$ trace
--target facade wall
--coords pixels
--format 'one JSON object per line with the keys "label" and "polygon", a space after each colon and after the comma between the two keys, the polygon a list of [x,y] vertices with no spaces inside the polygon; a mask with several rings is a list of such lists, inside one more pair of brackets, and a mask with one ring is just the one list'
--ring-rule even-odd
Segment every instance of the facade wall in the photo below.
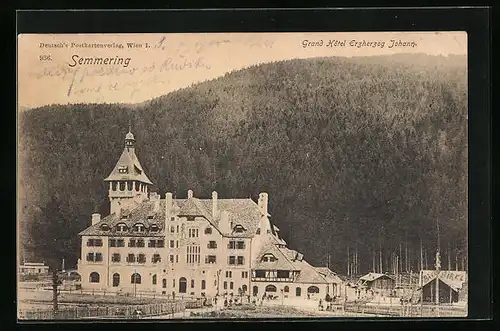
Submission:
{"label": "facade wall", "polygon": [[[327,284],[300,283],[290,282],[273,282],[255,281],[251,283],[251,294],[253,297],[255,286],[258,290],[257,297],[262,297],[263,294],[279,296],[283,295],[290,298],[315,299],[325,299],[327,293],[329,293],[331,297],[333,293],[331,285]],[[309,293],[308,290],[311,287],[317,287],[319,291],[318,293]],[[266,287],[271,286],[276,286],[276,292],[266,291]],[[288,293],[285,288],[285,287],[288,287]]]}

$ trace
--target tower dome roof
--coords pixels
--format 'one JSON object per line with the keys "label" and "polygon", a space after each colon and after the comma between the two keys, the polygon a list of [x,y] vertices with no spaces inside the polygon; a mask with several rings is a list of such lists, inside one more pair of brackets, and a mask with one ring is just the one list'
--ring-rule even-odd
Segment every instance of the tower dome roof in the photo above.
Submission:
{"label": "tower dome roof", "polygon": [[125,139],[129,140],[127,139],[135,140],[134,135],[129,131],[126,135]]}

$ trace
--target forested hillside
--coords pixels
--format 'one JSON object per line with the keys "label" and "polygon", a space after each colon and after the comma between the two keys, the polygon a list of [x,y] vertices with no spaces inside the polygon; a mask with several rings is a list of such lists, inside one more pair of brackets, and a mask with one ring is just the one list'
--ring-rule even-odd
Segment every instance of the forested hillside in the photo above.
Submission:
{"label": "forested hillside", "polygon": [[162,195],[168,190],[184,198],[192,188],[196,196],[208,198],[212,190],[217,190],[220,197],[256,197],[261,190],[269,193],[272,218],[289,244],[303,253],[314,264],[325,264],[329,252],[334,269],[344,273],[348,244],[352,249],[357,242],[362,272],[371,270],[373,249],[382,246],[385,256],[399,249],[399,245],[407,236],[415,270],[422,238],[432,264],[436,237],[436,219],[440,222],[442,247],[450,246],[453,256],[466,249],[467,205],[467,72],[465,57],[435,57],[423,55],[398,55],[366,58],[322,58],[268,63],[229,73],[222,77],[171,93],[133,108],[112,104],[53,105],[21,112],[19,119],[20,145],[20,210],[23,252],[27,259],[38,258],[57,265],[64,256],[67,265],[75,263],[79,253],[77,233],[90,224],[90,215],[95,209],[106,215],[108,211],[107,191],[103,179],[109,174],[123,149],[123,140],[131,118],[137,142],[137,153],[148,175]]}

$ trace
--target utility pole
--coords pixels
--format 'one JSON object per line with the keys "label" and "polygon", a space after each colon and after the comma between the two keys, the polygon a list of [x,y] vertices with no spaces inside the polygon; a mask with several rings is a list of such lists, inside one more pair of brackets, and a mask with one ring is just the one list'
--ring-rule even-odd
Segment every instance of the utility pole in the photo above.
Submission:
{"label": "utility pole", "polygon": [[451,270],[451,263],[450,248],[449,242],[448,241],[447,250],[448,266],[448,270]]}
{"label": "utility pole", "polygon": [[59,278],[57,272],[57,270],[54,270],[52,275],[52,279],[53,299],[53,316],[55,320],[57,318],[58,306],[58,286],[60,283]]}
{"label": "utility pole", "polygon": [[405,270],[407,274],[409,270],[408,265],[408,250],[407,237],[407,233],[405,233]]}
{"label": "utility pole", "polygon": [[375,250],[372,244],[372,272],[375,273],[376,271],[376,264],[375,260],[376,262]]}
{"label": "utility pole", "polygon": [[349,276],[351,275],[350,270],[350,258],[349,245],[348,243],[347,250],[347,275]]}
{"label": "utility pole", "polygon": [[436,259],[436,263],[435,267],[436,271],[436,298],[435,296],[436,305],[439,305],[439,274],[441,269],[440,250],[440,238],[439,225],[439,221],[440,220],[436,219],[437,235],[437,244]]}
{"label": "utility pole", "polygon": [[423,270],[423,249],[422,238],[420,238],[420,270]]}

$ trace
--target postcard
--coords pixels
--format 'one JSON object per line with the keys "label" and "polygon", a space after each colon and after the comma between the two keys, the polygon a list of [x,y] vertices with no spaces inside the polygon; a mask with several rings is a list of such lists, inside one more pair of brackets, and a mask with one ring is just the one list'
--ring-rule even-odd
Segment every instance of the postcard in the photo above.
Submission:
{"label": "postcard", "polygon": [[195,319],[259,319],[343,317],[466,317],[468,309],[468,138],[467,33],[447,32],[86,34],[19,34],[18,39],[18,181],[18,320],[148,320]]}

